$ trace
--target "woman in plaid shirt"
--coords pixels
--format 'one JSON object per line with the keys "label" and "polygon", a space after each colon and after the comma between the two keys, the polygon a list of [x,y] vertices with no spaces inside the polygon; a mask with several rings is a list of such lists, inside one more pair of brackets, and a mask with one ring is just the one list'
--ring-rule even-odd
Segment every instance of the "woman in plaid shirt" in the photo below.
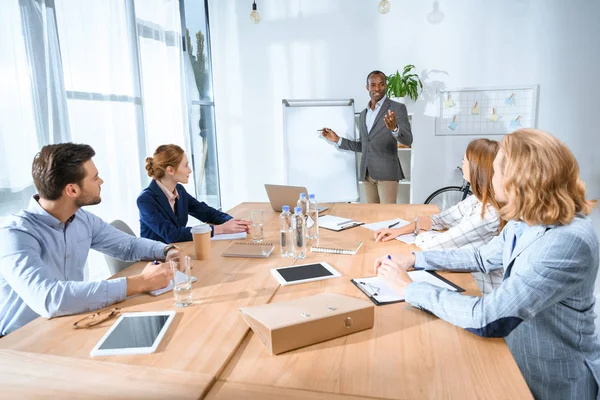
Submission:
{"label": "woman in plaid shirt", "polygon": [[[393,229],[381,229],[374,233],[376,242],[394,240],[397,236],[417,231],[416,245],[424,250],[432,250],[466,248],[475,249],[487,243],[498,234],[504,224],[498,216],[497,210],[500,208],[495,198],[492,185],[493,167],[493,161],[499,149],[499,142],[487,139],[477,139],[469,143],[462,164],[463,178],[470,183],[474,195],[468,197],[456,205],[434,216],[419,217],[416,223]],[[502,283],[503,271],[497,270],[487,274],[475,271],[473,275],[483,295],[490,293]],[[437,232],[445,229],[445,232]]]}

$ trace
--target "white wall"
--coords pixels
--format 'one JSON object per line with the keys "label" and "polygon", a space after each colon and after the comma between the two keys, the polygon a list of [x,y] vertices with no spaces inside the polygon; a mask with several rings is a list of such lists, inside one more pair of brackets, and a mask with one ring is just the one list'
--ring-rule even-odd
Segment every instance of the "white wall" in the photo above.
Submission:
{"label": "white wall", "polygon": [[[600,80],[597,72],[600,66],[600,2],[595,0],[488,0],[484,2],[471,0],[440,1],[440,10],[446,14],[440,25],[430,25],[425,18],[431,12],[433,0],[391,0],[393,10],[387,15],[377,14],[377,0],[267,0],[257,2],[263,21],[256,26],[249,22],[250,2],[235,0],[213,0],[210,4],[216,111],[223,206],[227,209],[242,201],[254,200],[267,201],[262,184],[282,182],[282,98],[356,98],[357,108],[366,106],[368,99],[364,84],[366,74],[376,68],[390,73],[409,63],[415,64],[420,74],[428,75],[430,93],[440,86],[448,88],[540,84],[538,126],[563,140],[572,150],[579,161],[583,179],[587,182],[589,198],[600,198],[600,134],[597,120],[600,109]],[[461,181],[455,170],[469,141],[476,137],[435,137],[432,117],[425,99],[409,107],[415,114],[413,121],[415,163],[412,177],[415,203],[422,201],[436,188]],[[598,210],[592,215],[600,232],[600,218]]]}

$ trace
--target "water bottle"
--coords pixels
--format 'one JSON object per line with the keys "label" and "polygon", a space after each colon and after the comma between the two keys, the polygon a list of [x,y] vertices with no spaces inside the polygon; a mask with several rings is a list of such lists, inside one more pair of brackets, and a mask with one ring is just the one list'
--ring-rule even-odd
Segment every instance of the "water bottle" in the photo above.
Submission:
{"label": "water bottle", "polygon": [[306,216],[307,215],[308,205],[308,201],[306,197],[306,193],[300,193],[300,197],[298,201],[297,202],[297,207],[300,207],[301,209],[301,213]]}
{"label": "water bottle", "polygon": [[292,216],[292,223],[294,255],[295,259],[302,259],[306,257],[307,250],[306,247],[306,234],[305,217],[303,213],[301,207],[295,207],[295,212]]}
{"label": "water bottle", "polygon": [[313,240],[318,240],[319,236],[318,215],[318,208],[316,199],[314,194],[310,194],[309,197],[307,215],[307,238]]}
{"label": "water bottle", "polygon": [[290,212],[290,208],[287,204],[282,207],[282,212],[280,216],[280,249],[282,257],[293,257],[294,255],[293,247],[292,226],[292,215]]}

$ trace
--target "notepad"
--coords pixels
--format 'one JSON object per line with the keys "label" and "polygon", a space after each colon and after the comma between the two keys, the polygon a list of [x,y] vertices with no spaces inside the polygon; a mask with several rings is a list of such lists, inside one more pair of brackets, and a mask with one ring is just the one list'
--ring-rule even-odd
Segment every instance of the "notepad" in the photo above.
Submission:
{"label": "notepad", "polygon": [[358,251],[362,245],[362,240],[358,245],[356,249],[343,249],[335,248],[315,247],[311,247],[311,252],[316,252],[334,254],[355,255]]}
{"label": "notepad", "polygon": [[339,231],[351,228],[362,225],[365,223],[355,221],[351,219],[333,216],[334,215],[327,215],[318,218],[318,225],[323,228],[335,231]]}
{"label": "notepad", "polygon": [[[376,276],[374,277],[361,278],[351,279],[352,283],[356,285],[359,289],[377,305],[381,305],[395,303],[405,301],[404,297],[395,292],[382,278]],[[407,273],[414,282],[423,282],[446,289],[458,292],[463,292],[463,289],[442,277],[435,272],[422,270],[414,270]]]}
{"label": "notepad", "polygon": [[231,257],[254,258],[266,258],[270,256],[273,251],[275,247],[272,243],[241,242],[235,242],[221,255],[224,257]]}
{"label": "notepad", "polygon": [[[171,280],[168,286],[149,292],[149,294],[153,296],[157,296],[167,292],[173,290],[173,281]],[[180,282],[184,282],[185,280],[185,275],[181,271],[177,271],[175,277],[178,283]],[[196,277],[192,276],[191,281],[193,282],[198,281]]]}
{"label": "notepad", "polygon": [[242,233],[224,234],[215,235],[210,239],[214,241],[227,240],[237,240],[246,239],[246,232],[240,232]]}

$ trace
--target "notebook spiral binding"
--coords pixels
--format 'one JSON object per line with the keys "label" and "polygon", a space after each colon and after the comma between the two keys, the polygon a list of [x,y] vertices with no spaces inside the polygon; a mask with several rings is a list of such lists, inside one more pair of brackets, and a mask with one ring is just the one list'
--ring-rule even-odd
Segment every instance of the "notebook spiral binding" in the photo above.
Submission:
{"label": "notebook spiral binding", "polygon": [[235,245],[245,245],[262,246],[274,246],[272,243],[268,242],[234,242]]}
{"label": "notebook spiral binding", "polygon": [[330,248],[316,247],[311,247],[311,251],[314,252],[326,253],[333,254],[340,254],[351,255],[355,254],[355,250],[345,249]]}

